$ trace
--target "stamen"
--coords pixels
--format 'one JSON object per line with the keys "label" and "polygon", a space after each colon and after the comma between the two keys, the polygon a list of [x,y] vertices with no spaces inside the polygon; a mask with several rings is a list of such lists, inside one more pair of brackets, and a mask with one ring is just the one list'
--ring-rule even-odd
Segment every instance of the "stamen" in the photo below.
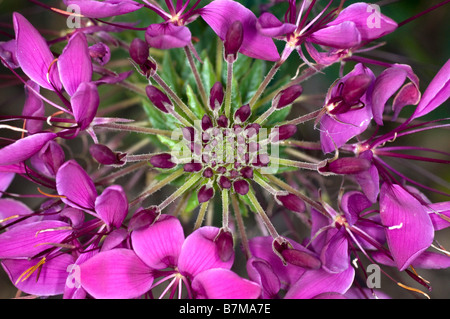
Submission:
{"label": "stamen", "polygon": [[0,219],[0,223],[6,222],[6,221],[20,217],[20,215],[13,215],[8,217],[7,217],[3,219]]}
{"label": "stamen", "polygon": [[407,290],[419,293],[423,295],[428,299],[431,299],[428,294],[425,293],[418,289],[410,287],[399,282],[397,282],[397,285]]}
{"label": "stamen", "polygon": [[[0,129],[9,129],[15,131],[24,133],[28,133],[29,132],[25,129],[21,128],[19,128],[12,126],[4,124],[0,124]],[[23,139],[23,136],[22,137]]]}
{"label": "stamen", "polygon": [[38,192],[47,197],[54,198],[67,198],[67,197],[63,195],[59,195],[44,193],[46,192],[42,191],[39,187],[37,188]]}
{"label": "stamen", "polygon": [[[22,273],[16,281],[15,284],[16,286],[19,282],[23,282],[27,279],[38,269],[46,262],[46,258],[45,257],[41,257],[43,258],[35,265],[29,268]],[[37,277],[39,277],[38,275]]]}

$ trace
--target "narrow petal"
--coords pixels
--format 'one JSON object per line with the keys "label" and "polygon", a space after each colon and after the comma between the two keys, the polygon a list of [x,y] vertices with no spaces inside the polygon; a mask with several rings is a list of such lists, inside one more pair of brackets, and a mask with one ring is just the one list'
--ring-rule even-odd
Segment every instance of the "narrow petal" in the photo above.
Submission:
{"label": "narrow petal", "polygon": [[114,249],[109,251],[101,252],[80,265],[80,278],[82,287],[93,297],[99,299],[125,299],[136,298],[147,292],[150,288],[153,282],[153,276],[151,270],[132,250],[126,249]]}
{"label": "narrow petal", "polygon": [[[45,40],[26,18],[16,12],[13,15],[13,20],[16,37],[16,55],[20,66],[25,74],[32,80],[40,85],[40,86],[50,90],[54,90],[53,86],[48,81],[47,74],[54,58]],[[61,83],[59,79],[58,72],[55,72],[57,66],[53,64],[50,74],[50,80],[57,89],[61,89]]]}
{"label": "narrow petal", "polygon": [[286,294],[285,299],[310,299],[324,293],[333,293],[344,294],[349,289],[353,282],[355,271],[353,267],[348,267],[348,269],[339,273],[329,273],[322,269],[308,271],[298,280]]}
{"label": "narrow petal", "polygon": [[84,82],[79,85],[77,90],[74,94],[71,99],[71,103],[73,111],[74,116],[81,130],[87,129],[92,122],[97,112],[100,101],[99,95],[97,87],[94,83],[88,82]]}
{"label": "narrow petal", "polygon": [[113,185],[108,187],[103,191],[101,195],[96,198],[95,203],[95,210],[105,223],[111,226],[118,228],[121,226],[128,212],[128,203],[126,195],[123,189],[120,185]]}
{"label": "narrow petal", "polygon": [[[360,185],[363,192],[372,203],[376,202],[378,197],[380,186],[380,180],[378,170],[375,165],[372,164],[370,168],[366,171],[364,171],[354,175],[354,177],[358,184]],[[373,153],[369,150],[361,153],[359,157],[372,161]]]}
{"label": "narrow petal", "polygon": [[12,182],[15,176],[15,173],[13,172],[1,172],[0,170],[0,198],[2,197],[3,193],[4,192],[6,191]]}
{"label": "narrow petal", "polygon": [[58,67],[61,81],[67,93],[71,96],[77,91],[78,86],[82,83],[91,81],[92,77],[92,64],[89,52],[86,36],[81,32],[76,32],[69,40],[58,59]]}
{"label": "narrow petal", "polygon": [[97,192],[93,181],[80,165],[74,160],[69,160],[61,166],[56,175],[56,187],[59,195],[66,196],[61,200],[72,207],[83,209],[94,209],[95,205],[95,200],[97,196]]}
{"label": "narrow petal", "polygon": [[443,103],[449,98],[450,94],[450,58],[439,71],[433,79],[425,91],[412,117],[414,119],[422,116],[430,112],[439,106]]}
{"label": "narrow petal", "polygon": [[257,283],[251,281],[240,277],[230,270],[217,268],[215,269],[210,269],[202,272],[195,277],[192,283],[192,288],[195,292],[198,299],[256,299],[260,296],[261,288]]}
{"label": "narrow petal", "polygon": [[169,267],[174,267],[177,265],[182,246],[185,239],[183,229],[179,220],[172,216],[166,215],[161,215],[155,223],[147,227],[140,228],[132,232],[131,236],[133,248],[137,255],[150,267],[156,269],[163,269]]}
{"label": "narrow petal", "polygon": [[163,23],[159,24],[151,24],[147,29],[145,34],[145,38],[150,47],[160,49],[164,49],[179,48],[187,46],[191,41],[191,33],[187,27],[183,26],[177,26],[171,23]]}
{"label": "narrow petal", "polygon": [[[45,112],[43,100],[27,86],[25,86],[25,102],[23,110],[21,115],[27,116],[45,117]],[[34,134],[42,130],[43,126],[43,121],[37,120],[27,119],[25,127],[29,134]],[[26,83],[37,92],[39,92],[40,88],[38,84],[30,80]]]}
{"label": "narrow petal", "polygon": [[307,39],[314,43],[335,48],[339,48],[344,49],[353,47],[359,44],[361,40],[360,34],[354,23],[349,21],[345,21],[340,24],[326,27],[315,32]]}
{"label": "narrow petal", "polygon": [[380,193],[380,214],[383,225],[386,227],[386,233],[388,245],[394,259],[399,270],[403,270],[409,266],[414,260],[419,255],[431,245],[434,237],[434,229],[430,218],[424,207],[418,200],[399,185],[393,185],[383,184]]}
{"label": "narrow petal", "polygon": [[55,221],[48,220],[44,221],[39,221],[14,227],[0,235],[0,259],[11,258],[26,258],[31,257],[51,247],[51,243],[60,243],[69,236],[72,231],[68,224],[60,221]]}
{"label": "narrow petal", "polygon": [[85,0],[66,0],[64,1],[67,6],[71,5],[75,5],[79,7],[81,14],[87,17],[92,18],[102,18],[109,17],[126,14],[137,10],[143,7],[143,5],[131,0],[107,0],[103,1]]}
{"label": "narrow petal", "polygon": [[[411,264],[414,268],[429,269],[445,269],[450,267],[450,257],[444,254],[427,251],[425,251],[416,257]],[[384,254],[379,252],[374,252],[373,258],[378,262],[382,264],[394,267],[396,266],[395,262]]]}
{"label": "narrow petal", "polygon": [[215,227],[206,226],[198,229],[188,236],[183,244],[181,252],[179,257],[178,264],[179,269],[182,274],[194,277],[201,272],[208,269],[219,268],[223,268],[230,269],[234,260],[234,254],[226,261],[222,261],[219,254],[219,248],[214,241],[219,232],[219,229]]}
{"label": "narrow petal", "polygon": [[244,37],[240,52],[243,54],[253,58],[271,61],[277,61],[279,58],[279,54],[273,40],[269,37],[259,34],[256,27],[257,19],[254,13],[239,3],[231,0],[215,0],[201,9],[200,15],[221,39],[224,40],[227,32],[232,23],[236,20],[239,20],[242,24],[244,32]]}
{"label": "narrow petal", "polygon": [[7,165],[16,164],[25,161],[35,154],[40,151],[43,146],[49,141],[57,137],[57,134],[53,133],[37,133],[20,139],[13,143],[7,146],[0,149],[0,165]]}
{"label": "narrow petal", "polygon": [[29,278],[25,279],[19,277],[28,269],[36,265],[40,259],[34,259],[30,260],[26,259],[19,260],[7,259],[2,262],[2,265],[9,277],[12,283],[15,283],[16,288],[28,294],[43,296],[51,296],[63,294],[68,274],[67,267],[74,263],[74,257],[68,254],[63,254],[51,258],[42,265],[40,269],[35,271]]}
{"label": "narrow petal", "polygon": [[262,35],[270,37],[277,37],[283,35],[293,32],[297,27],[296,25],[288,23],[283,23],[277,19],[274,15],[268,12],[264,12],[258,19],[256,26],[257,29]]}

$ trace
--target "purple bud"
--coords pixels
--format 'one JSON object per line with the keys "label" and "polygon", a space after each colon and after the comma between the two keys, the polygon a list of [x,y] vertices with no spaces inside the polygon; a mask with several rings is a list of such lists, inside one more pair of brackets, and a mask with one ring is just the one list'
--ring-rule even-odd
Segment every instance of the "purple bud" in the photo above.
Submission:
{"label": "purple bud", "polygon": [[231,257],[232,257],[234,252],[233,247],[233,238],[232,234],[229,230],[225,230],[221,228],[217,236],[215,237],[214,242],[216,245],[217,251],[220,258],[223,262],[229,261]]}
{"label": "purple bud", "polygon": [[224,94],[223,87],[221,82],[215,82],[210,91],[210,95],[209,104],[210,108],[214,111],[216,109],[220,108],[223,102],[224,98]]}
{"label": "purple bud", "polygon": [[149,55],[149,47],[146,41],[142,40],[138,38],[136,38],[131,42],[129,50],[130,56],[139,66],[143,65],[147,62]]}
{"label": "purple bud", "polygon": [[229,189],[231,188],[231,184],[230,180],[226,177],[222,175],[223,176],[220,176],[218,183],[221,188],[224,189]]}
{"label": "purple bud", "polygon": [[176,166],[177,164],[172,161],[172,157],[171,154],[167,153],[164,153],[153,156],[150,160],[150,163],[155,167],[166,169],[170,169]]}
{"label": "purple bud", "polygon": [[246,121],[250,116],[251,114],[251,110],[249,104],[246,104],[242,106],[235,112],[234,117],[236,123],[242,123]]}
{"label": "purple bud", "polygon": [[276,97],[272,100],[276,103],[276,107],[277,109],[281,109],[291,104],[302,94],[302,90],[303,90],[301,85],[293,85],[278,93]]}
{"label": "purple bud", "polygon": [[185,172],[198,172],[202,170],[203,166],[201,163],[198,163],[192,162],[190,163],[185,163],[183,167]]}
{"label": "purple bud", "polygon": [[259,131],[261,127],[260,125],[256,123],[252,123],[245,127],[245,133],[247,138],[251,138],[259,133]]}
{"label": "purple bud", "polygon": [[[57,172],[60,167],[65,161],[65,156],[64,152],[59,144],[52,140],[45,144],[43,148],[36,154],[36,156],[43,166],[43,170],[45,170],[48,175],[55,177]],[[34,166],[35,159],[33,163]]]}
{"label": "purple bud", "polygon": [[222,115],[217,118],[217,124],[221,127],[225,128],[228,127],[228,118],[224,115]]}
{"label": "purple bud", "polygon": [[128,225],[128,229],[129,231],[133,231],[143,227],[147,227],[151,225],[157,220],[161,213],[157,206],[151,206],[150,208],[138,210],[131,218]]}
{"label": "purple bud", "polygon": [[203,130],[205,131],[214,126],[213,125],[211,118],[207,115],[205,114],[202,119],[201,125]]}
{"label": "purple bud", "polygon": [[270,137],[271,142],[278,142],[282,140],[285,140],[291,137],[296,133],[297,129],[296,125],[288,124],[279,127],[275,127],[274,131],[271,132]]}
{"label": "purple bud", "polygon": [[199,203],[201,203],[209,201],[214,195],[214,188],[211,186],[207,184],[205,185],[204,185],[199,189],[198,194],[197,193]]}
{"label": "purple bud", "polygon": [[348,157],[344,157],[330,162],[325,166],[319,169],[319,172],[324,173],[330,172],[337,174],[355,174],[363,172],[367,170],[372,166],[369,160],[361,158]]}
{"label": "purple bud", "polygon": [[253,162],[253,165],[258,167],[267,166],[270,161],[269,155],[265,153],[263,154],[258,154],[256,158]]}
{"label": "purple bud", "polygon": [[154,86],[150,85],[149,84],[146,88],[146,93],[151,102],[159,109],[163,112],[165,113],[169,113],[168,107],[169,109],[173,108],[173,105],[169,98],[160,90]]}
{"label": "purple bud", "polygon": [[195,138],[195,131],[194,127],[184,127],[182,128],[182,132],[184,139],[185,139],[190,142],[193,142]]}
{"label": "purple bud", "polygon": [[245,166],[247,167],[243,167],[240,171],[241,175],[245,178],[249,179],[253,179],[253,169],[249,166]]}
{"label": "purple bud", "polygon": [[361,74],[349,77],[345,82],[342,91],[342,96],[346,103],[351,105],[356,103],[363,95],[367,90],[372,81],[372,79],[369,75],[365,74]]}
{"label": "purple bud", "polygon": [[286,249],[281,251],[281,254],[285,260],[287,262],[290,264],[308,269],[319,269],[321,266],[321,260],[311,254],[306,252],[294,249]]}
{"label": "purple bud", "polygon": [[235,191],[235,192],[241,195],[245,195],[248,193],[249,189],[249,183],[245,180],[238,180],[233,182],[233,187]]}
{"label": "purple bud", "polygon": [[244,36],[242,23],[238,20],[236,20],[229,27],[225,37],[224,45],[225,51],[224,49],[225,60],[230,63],[233,63],[236,59],[238,53],[243,41],[243,36]]}
{"label": "purple bud", "polygon": [[209,167],[207,168],[203,171],[203,177],[207,178],[211,178],[214,174],[213,170]]}
{"label": "purple bud", "polygon": [[276,200],[277,200],[286,208],[292,211],[299,213],[303,213],[305,210],[305,203],[300,198],[293,194],[289,194],[285,195],[276,195]]}
{"label": "purple bud", "polygon": [[114,152],[106,146],[101,144],[93,144],[89,147],[89,151],[93,158],[99,163],[105,165],[122,165],[126,162],[122,161],[126,154],[122,153],[116,153]]}
{"label": "purple bud", "polygon": [[89,47],[89,55],[98,63],[103,66],[104,65],[109,62],[111,55],[109,47],[105,44],[101,42],[99,42]]}

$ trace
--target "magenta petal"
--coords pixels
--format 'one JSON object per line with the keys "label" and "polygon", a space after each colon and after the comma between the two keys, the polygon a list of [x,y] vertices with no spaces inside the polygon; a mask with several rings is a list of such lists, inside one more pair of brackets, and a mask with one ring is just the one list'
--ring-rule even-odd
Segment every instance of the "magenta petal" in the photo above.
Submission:
{"label": "magenta petal", "polygon": [[53,133],[37,133],[18,140],[15,142],[7,146],[0,149],[0,166],[14,164],[22,162],[28,159],[35,154],[40,151],[43,146],[49,141],[57,137],[57,134]]}
{"label": "magenta petal", "polygon": [[289,290],[286,294],[285,299],[310,299],[315,297],[324,293],[333,293],[344,294],[349,289],[353,282],[355,271],[353,267],[348,267],[348,269],[339,273],[329,273],[321,269],[307,271]]}
{"label": "magenta petal", "polygon": [[173,216],[165,215],[161,215],[155,223],[147,227],[141,228],[133,231],[131,237],[133,248],[137,255],[150,267],[156,269],[163,269],[169,267],[174,267],[177,265],[182,246],[185,239],[183,229],[179,220]]}
{"label": "magenta petal", "polygon": [[[27,116],[45,117],[45,112],[43,100],[27,86],[25,86],[25,102],[23,110],[21,115]],[[27,119],[25,127],[29,134],[34,134],[42,130],[43,126],[43,121],[37,120]],[[27,84],[39,94],[40,88],[38,84],[32,81],[28,81]]]}
{"label": "magenta petal", "polygon": [[449,98],[450,94],[450,58],[445,64],[439,71],[433,79],[425,91],[411,119],[417,118],[427,114],[439,106],[443,103]]}
{"label": "magenta petal", "polygon": [[217,268],[223,268],[230,269],[234,260],[234,254],[226,261],[222,261],[219,254],[219,248],[214,241],[219,232],[219,228],[207,226],[198,229],[188,236],[183,244],[181,252],[178,261],[178,266],[181,273],[185,275],[189,275],[194,277],[201,272],[208,269]]}
{"label": "magenta petal", "polygon": [[[32,214],[34,212],[26,205],[20,201],[8,198],[2,198],[0,201],[0,220],[6,219],[6,218],[17,215],[21,217]],[[25,220],[17,225],[16,226],[36,221],[37,218],[40,218],[37,216],[35,217],[30,217]],[[11,220],[3,222],[2,224],[5,225],[15,220],[11,218]]]}
{"label": "magenta petal", "polygon": [[31,257],[53,246],[48,243],[59,243],[69,236],[72,231],[68,224],[60,221],[56,221],[46,220],[47,221],[42,221],[25,224],[17,226],[1,234],[0,235],[0,259],[9,258],[24,258]]}
{"label": "magenta petal", "polygon": [[13,172],[1,172],[0,170],[0,199],[2,196],[4,191],[6,191],[12,182],[15,176],[15,173]]}
{"label": "magenta petal", "polygon": [[359,44],[361,40],[360,34],[354,23],[349,21],[345,21],[340,24],[327,27],[313,33],[308,39],[310,41],[317,44],[331,47],[336,48],[340,48],[344,49],[353,47]]}
{"label": "magenta petal", "polygon": [[192,283],[192,288],[196,294],[196,298],[201,299],[254,299],[258,298],[261,292],[261,287],[256,283],[240,277],[230,270],[217,268],[203,271],[195,277]]}
{"label": "magenta petal", "polygon": [[[411,264],[414,268],[429,269],[445,269],[450,267],[450,256],[439,253],[425,251],[418,256],[417,256]],[[384,254],[380,252],[375,252],[373,256],[376,261],[382,264],[395,267],[395,262]]]}
{"label": "magenta petal", "polygon": [[68,254],[63,254],[51,258],[43,264],[39,271],[39,277],[37,277],[38,270],[36,271],[28,278],[24,280],[20,276],[28,269],[38,263],[40,259],[33,259],[30,261],[26,259],[20,260],[7,259],[1,263],[13,284],[14,282],[16,287],[25,293],[43,296],[50,296],[63,294],[68,274],[67,269],[68,266],[74,263],[74,257]]}
{"label": "magenta petal", "polygon": [[450,227],[450,202],[441,202],[439,203],[435,203],[426,205],[426,208],[428,212],[432,222],[435,230],[440,230],[445,228]]}
{"label": "magenta petal", "polygon": [[70,206],[82,209],[94,209],[97,192],[93,181],[80,165],[74,160],[69,160],[61,166],[56,175],[56,187],[59,195],[66,196],[61,200]]}
{"label": "magenta petal", "polygon": [[267,299],[271,299],[276,296],[281,288],[281,284],[280,280],[273,270],[269,263],[262,259],[253,257],[248,260],[246,269],[250,279],[260,284],[262,289],[262,298]]}
{"label": "magenta petal", "polygon": [[102,18],[109,17],[126,14],[137,10],[143,7],[143,5],[131,0],[107,0],[103,1],[85,0],[66,0],[64,1],[67,6],[72,5],[76,5],[80,8],[81,14],[87,17],[92,18]]}
{"label": "magenta petal", "polygon": [[187,46],[191,41],[191,33],[187,27],[183,26],[177,26],[171,23],[163,23],[159,24],[151,24],[147,29],[145,34],[145,38],[150,47],[160,49],[164,49],[179,48]]}
{"label": "magenta petal", "polygon": [[386,229],[387,242],[397,266],[401,271],[408,267],[414,259],[430,246],[434,237],[434,229],[430,218],[424,207],[418,200],[399,185],[393,185],[383,184],[380,193],[380,214],[382,222]]}
{"label": "magenta petal", "polygon": [[206,22],[222,40],[224,40],[227,32],[232,23],[236,20],[239,20],[242,24],[244,32],[244,37],[240,52],[243,54],[253,58],[271,61],[277,61],[279,58],[279,54],[275,45],[275,44],[271,38],[259,34],[256,27],[257,19],[254,13],[239,3],[231,0],[216,0],[203,7],[200,14]]}
{"label": "magenta petal", "polygon": [[256,26],[257,29],[262,35],[270,37],[275,37],[287,34],[293,32],[297,27],[296,25],[288,23],[283,23],[278,20],[274,15],[268,12],[264,12],[258,19]]}
{"label": "magenta petal", "polygon": [[106,224],[118,228],[121,226],[128,212],[128,203],[126,195],[123,189],[120,185],[113,185],[108,187],[103,191],[101,195],[96,198],[95,203],[95,211],[102,219]]}
{"label": "magenta petal", "polygon": [[93,297],[99,299],[125,299],[136,298],[147,292],[150,288],[153,282],[152,270],[131,250],[127,249],[114,249],[109,251],[101,252],[80,265],[80,277],[82,287]]}
{"label": "magenta petal", "polygon": [[338,273],[343,271],[350,267],[350,256],[348,248],[349,244],[346,236],[345,229],[342,228],[338,230],[334,228],[327,231],[327,236],[329,239],[327,243],[324,247],[321,254],[321,259],[323,268],[329,272],[334,273]]}
{"label": "magenta petal", "polygon": [[97,87],[94,83],[86,82],[82,82],[79,86],[77,90],[74,94],[71,99],[71,103],[73,110],[74,117],[78,124],[81,130],[87,129],[91,123],[96,115],[100,100]]}
{"label": "magenta petal", "polygon": [[[26,18],[16,12],[13,15],[14,28],[16,36],[16,53],[17,59],[23,71],[29,78],[43,87],[50,90],[54,90],[54,89],[47,79],[47,74],[54,58],[45,40]],[[56,69],[56,65],[52,65],[50,80],[58,90],[62,87]]]}
{"label": "magenta petal", "polygon": [[397,27],[397,23],[388,17],[376,11],[376,7],[366,3],[360,2],[351,5],[341,11],[336,19],[327,25],[336,25],[348,21],[353,22],[361,34],[361,41],[367,41],[374,40],[394,31]]}
{"label": "magenta petal", "polygon": [[76,32],[69,40],[58,59],[58,67],[61,81],[67,93],[71,96],[77,91],[78,86],[82,83],[91,81],[93,70],[86,37],[82,32]]}

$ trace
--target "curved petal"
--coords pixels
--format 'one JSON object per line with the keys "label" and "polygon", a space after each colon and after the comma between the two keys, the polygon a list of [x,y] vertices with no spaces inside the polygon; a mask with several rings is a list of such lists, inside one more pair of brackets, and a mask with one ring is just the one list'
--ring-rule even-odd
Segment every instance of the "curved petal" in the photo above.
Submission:
{"label": "curved petal", "polygon": [[[25,102],[23,110],[21,115],[27,116],[45,117],[45,110],[43,100],[27,86],[25,86]],[[42,130],[43,126],[43,121],[29,119],[26,121],[25,128],[29,134],[34,134]],[[38,84],[30,80],[26,83],[37,92],[39,92],[40,88]]]}
{"label": "curved petal", "polygon": [[319,30],[313,33],[308,39],[310,41],[317,44],[331,47],[344,49],[353,47],[357,45],[361,42],[361,37],[359,32],[354,23],[349,21],[345,21],[340,24],[329,26]]}
{"label": "curved petal", "polygon": [[71,5],[75,5],[79,7],[81,14],[87,17],[92,18],[102,18],[109,17],[126,14],[137,10],[143,7],[143,5],[131,0],[107,0],[103,1],[85,0],[66,0],[64,1],[67,6]]}
{"label": "curved petal", "polygon": [[150,289],[154,279],[151,270],[132,250],[126,249],[115,249],[99,253],[80,265],[79,273],[81,286],[93,297],[99,299],[125,299],[136,298],[144,294]]}
{"label": "curved petal", "polygon": [[263,12],[257,21],[256,28],[262,35],[270,37],[276,37],[290,33],[294,31],[297,27],[296,25],[288,23],[283,23],[277,19],[274,15],[268,12]]}
{"label": "curved petal", "polygon": [[43,296],[51,296],[63,294],[68,274],[67,270],[68,266],[74,263],[74,258],[69,254],[63,254],[51,258],[46,262],[28,278],[24,279],[23,273],[31,267],[35,266],[39,261],[39,259],[27,260],[29,259],[17,260],[9,259],[2,261],[2,265],[9,277],[12,283],[15,283],[15,287],[28,294]]}
{"label": "curved petal", "polygon": [[177,265],[182,246],[185,239],[183,229],[179,220],[173,216],[165,215],[161,215],[155,223],[147,227],[134,230],[131,235],[132,245],[135,252],[149,267],[156,269],[163,269],[169,267],[174,267]]}
{"label": "curved petal", "polygon": [[[8,198],[2,198],[0,201],[0,221],[16,215],[21,217],[23,216],[32,214],[34,212],[27,205],[20,201]],[[28,218],[20,223],[19,225],[23,225],[24,223],[28,223],[36,221],[36,219],[41,218],[36,216],[37,217],[32,217]],[[2,222],[2,224],[7,224],[15,219],[13,219],[8,221]]]}
{"label": "curved petal", "polygon": [[94,209],[95,205],[95,200],[97,196],[97,192],[93,181],[80,165],[74,160],[69,160],[61,166],[56,175],[56,187],[59,195],[65,196],[62,201],[72,207],[83,209]]}
{"label": "curved petal", "polygon": [[71,96],[77,91],[78,86],[82,83],[91,81],[93,70],[86,37],[83,32],[76,32],[69,40],[58,59],[58,67],[61,81],[67,93]]}
{"label": "curved petal", "polygon": [[97,87],[94,83],[88,82],[82,82],[78,87],[76,91],[73,95],[71,99],[71,105],[73,110],[73,114],[75,119],[81,130],[87,129],[92,122],[97,112],[100,101],[99,95]]}
{"label": "curved petal", "polygon": [[119,228],[122,224],[125,218],[128,213],[128,203],[126,195],[123,189],[120,185],[111,185],[104,190],[101,195],[96,198],[95,203],[95,211],[102,219],[106,224]]}
{"label": "curved petal", "polygon": [[271,61],[277,61],[280,57],[274,42],[271,38],[259,34],[256,27],[257,19],[254,13],[239,3],[231,0],[215,0],[201,9],[200,15],[221,39],[224,40],[228,30],[231,25],[235,20],[239,20],[242,24],[244,32],[244,36],[240,51],[243,54],[253,58]]}
{"label": "curved petal", "polygon": [[171,23],[163,23],[159,24],[151,24],[147,29],[145,35],[146,42],[152,47],[159,49],[164,49],[179,48],[187,46],[191,41],[191,33],[187,27],[183,26],[177,26]]}
{"label": "curved petal", "polygon": [[203,271],[195,277],[192,283],[192,288],[196,294],[196,298],[201,299],[255,299],[259,297],[261,293],[261,287],[256,283],[240,277],[230,270],[217,268]]}
{"label": "curved petal", "polygon": [[262,259],[253,257],[248,260],[246,269],[250,279],[260,284],[262,289],[262,298],[267,299],[271,299],[275,297],[278,293],[281,288],[281,283],[279,278],[274,272],[272,268],[269,263]]}
{"label": "curved petal", "polygon": [[215,227],[205,226],[206,227],[199,228],[187,237],[183,245],[178,261],[178,266],[180,271],[183,275],[195,277],[199,273],[208,269],[221,268],[230,269],[234,260],[234,254],[226,261],[222,261],[219,254],[219,248],[214,241],[219,232],[219,229]]}
{"label": "curved petal", "polygon": [[393,185],[383,184],[380,193],[380,214],[382,222],[386,229],[387,243],[398,268],[401,271],[408,267],[414,260],[418,256],[431,245],[434,238],[434,229],[430,218],[424,206],[412,195],[399,185]]}
{"label": "curved petal", "polygon": [[[50,90],[55,90],[49,82],[47,78],[48,71],[54,60],[54,57],[49,48],[45,40],[36,29],[32,26],[30,22],[20,14],[16,12],[13,15],[13,20],[16,37],[16,56],[20,66],[25,74],[32,80],[40,85],[40,86]],[[61,83],[57,72],[56,71],[57,66],[53,64],[49,78],[58,91],[61,87]]]}

